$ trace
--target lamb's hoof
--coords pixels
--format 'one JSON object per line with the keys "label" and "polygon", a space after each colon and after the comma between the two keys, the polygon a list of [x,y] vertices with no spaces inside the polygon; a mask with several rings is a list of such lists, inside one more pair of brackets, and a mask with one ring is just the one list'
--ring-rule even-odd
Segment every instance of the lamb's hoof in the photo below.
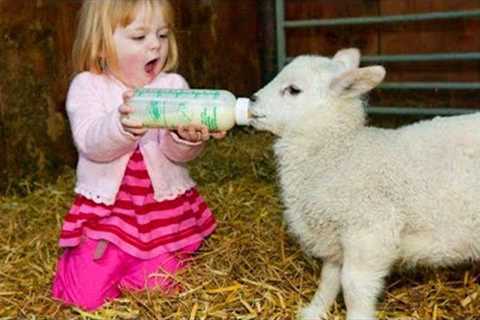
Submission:
{"label": "lamb's hoof", "polygon": [[299,310],[299,312],[297,316],[297,320],[322,320],[327,319],[327,317],[325,313],[319,308],[314,306],[309,306]]}

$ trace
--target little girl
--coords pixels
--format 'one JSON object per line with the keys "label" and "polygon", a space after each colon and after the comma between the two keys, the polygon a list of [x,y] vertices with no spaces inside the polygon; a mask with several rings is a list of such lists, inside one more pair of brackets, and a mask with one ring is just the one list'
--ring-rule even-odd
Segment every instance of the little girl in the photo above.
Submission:
{"label": "little girl", "polygon": [[59,243],[65,250],[58,262],[53,287],[53,298],[89,310],[95,310],[107,300],[120,296],[120,290],[160,289],[169,294],[179,289],[171,275],[184,266],[184,260],[199,248],[204,238],[211,234],[215,227],[215,219],[200,195],[184,164],[199,155],[209,137],[224,138],[225,132],[210,133],[206,127],[179,127],[174,131],[144,128],[142,124],[127,120],[125,116],[133,110],[127,103],[135,87],[164,88],[188,88],[187,82],[179,75],[171,72],[177,65],[177,48],[173,28],[173,10],[168,0],[85,0],[81,10],[78,30],[73,50],[73,61],[77,74],[70,86],[67,98],[67,111],[79,158],[77,167],[76,198],[64,220]]}

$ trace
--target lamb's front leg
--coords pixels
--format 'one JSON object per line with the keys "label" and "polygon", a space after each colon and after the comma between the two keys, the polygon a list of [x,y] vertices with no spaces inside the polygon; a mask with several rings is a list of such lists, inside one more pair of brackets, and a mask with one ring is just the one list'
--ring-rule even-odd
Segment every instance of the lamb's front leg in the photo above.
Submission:
{"label": "lamb's front leg", "polygon": [[341,265],[333,261],[325,260],[322,267],[321,277],[319,286],[312,300],[308,306],[300,311],[298,318],[300,320],[312,320],[327,319],[327,314],[331,306],[335,300],[340,290],[340,283]]}
{"label": "lamb's front leg", "polygon": [[383,239],[375,239],[374,234],[370,234],[363,237],[359,236],[345,244],[344,251],[344,259],[341,274],[341,281],[344,298],[347,309],[347,320],[375,320],[377,296],[382,292],[384,281],[384,277],[388,274],[394,259],[393,255],[394,249]]}

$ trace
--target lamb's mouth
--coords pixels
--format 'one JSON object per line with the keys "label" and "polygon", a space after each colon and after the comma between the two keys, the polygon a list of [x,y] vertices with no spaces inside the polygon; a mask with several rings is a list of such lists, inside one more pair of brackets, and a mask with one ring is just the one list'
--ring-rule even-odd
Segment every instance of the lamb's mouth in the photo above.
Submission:
{"label": "lamb's mouth", "polygon": [[262,120],[266,118],[266,115],[257,113],[255,112],[250,112],[250,125],[256,128],[258,128],[261,126]]}
{"label": "lamb's mouth", "polygon": [[153,73],[157,64],[159,60],[159,58],[155,58],[146,63],[145,67],[144,68],[146,73],[151,74]]}
{"label": "lamb's mouth", "polygon": [[250,115],[251,119],[261,119],[266,117],[266,115],[258,113],[253,110],[251,112],[250,110]]}

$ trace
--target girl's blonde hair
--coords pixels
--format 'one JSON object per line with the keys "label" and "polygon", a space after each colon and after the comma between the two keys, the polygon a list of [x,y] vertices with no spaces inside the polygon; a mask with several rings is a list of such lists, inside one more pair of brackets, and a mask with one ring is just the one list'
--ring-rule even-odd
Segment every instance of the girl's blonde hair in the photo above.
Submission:
{"label": "girl's blonde hair", "polygon": [[153,12],[153,10],[162,10],[164,20],[169,30],[168,34],[169,50],[163,71],[168,72],[176,69],[178,62],[178,49],[174,31],[174,10],[168,0],[84,0],[81,10],[77,32],[72,51],[72,60],[73,68],[75,73],[86,71],[97,73],[102,73],[107,67],[113,71],[117,70],[118,65],[116,52],[113,40],[113,34],[117,26],[125,27],[135,19],[136,10],[142,5],[146,6],[148,12]]}

